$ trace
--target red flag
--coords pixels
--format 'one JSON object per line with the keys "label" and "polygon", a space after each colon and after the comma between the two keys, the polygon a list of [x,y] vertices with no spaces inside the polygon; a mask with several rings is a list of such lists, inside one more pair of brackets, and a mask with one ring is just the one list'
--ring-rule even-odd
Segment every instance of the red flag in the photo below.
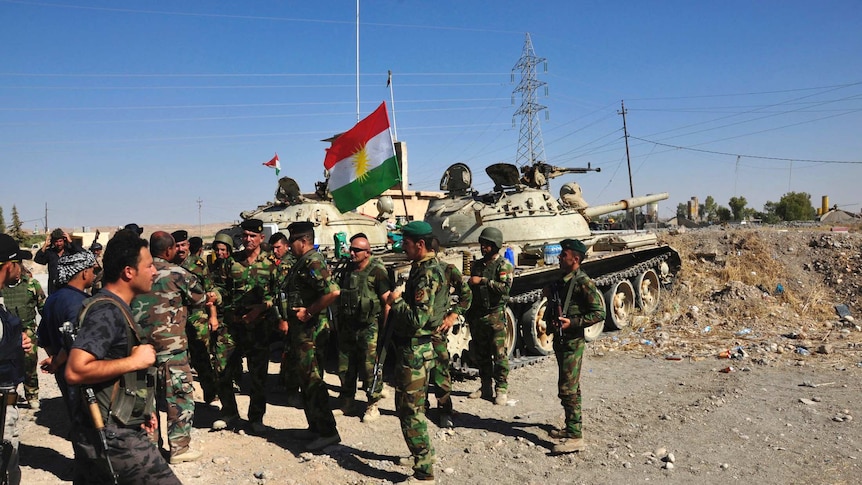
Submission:
{"label": "red flag", "polygon": [[265,161],[262,165],[272,168],[274,168],[276,172],[277,177],[280,173],[280,162],[277,153],[275,153],[275,155],[270,161],[266,162]]}

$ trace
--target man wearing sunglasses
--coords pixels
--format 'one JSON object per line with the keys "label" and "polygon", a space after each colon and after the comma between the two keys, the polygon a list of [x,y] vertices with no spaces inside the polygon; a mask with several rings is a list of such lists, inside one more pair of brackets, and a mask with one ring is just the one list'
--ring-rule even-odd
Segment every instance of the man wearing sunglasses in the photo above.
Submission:
{"label": "man wearing sunglasses", "polygon": [[[350,239],[350,252],[351,262],[339,283],[341,290],[339,300],[338,345],[338,371],[341,382],[341,405],[336,414],[348,414],[353,407],[360,368],[366,386],[371,386],[377,352],[377,343],[379,327],[384,321],[389,308],[385,303],[391,290],[391,284],[388,273],[381,260],[371,255],[370,244],[365,234],[359,233]],[[380,399],[383,385],[382,379],[372,391],[362,422],[376,421],[380,416],[377,404]]]}

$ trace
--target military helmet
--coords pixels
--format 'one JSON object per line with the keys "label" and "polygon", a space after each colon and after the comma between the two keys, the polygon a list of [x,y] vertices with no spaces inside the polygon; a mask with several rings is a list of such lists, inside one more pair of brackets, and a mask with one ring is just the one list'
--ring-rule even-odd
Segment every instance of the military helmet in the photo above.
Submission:
{"label": "military helmet", "polygon": [[483,229],[478,238],[480,243],[484,240],[496,246],[497,250],[503,247],[503,236],[502,232],[498,229],[493,227],[488,227]]}
{"label": "military helmet", "polygon": [[233,238],[229,234],[225,233],[218,233],[214,239],[214,244],[215,242],[226,244],[231,251],[234,245]]}

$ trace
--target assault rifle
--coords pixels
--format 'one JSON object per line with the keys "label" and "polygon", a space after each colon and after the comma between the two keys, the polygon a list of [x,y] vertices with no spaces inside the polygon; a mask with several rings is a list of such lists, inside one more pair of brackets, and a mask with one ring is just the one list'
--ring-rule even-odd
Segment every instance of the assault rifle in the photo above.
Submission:
{"label": "assault rifle", "polygon": [[105,426],[97,402],[93,389],[89,386],[84,388],[89,411],[95,428],[99,434],[106,460],[114,485],[118,484],[117,476],[114,471],[109,457],[107,441],[105,431]]}
{"label": "assault rifle", "polygon": [[392,319],[393,312],[391,308],[384,323],[383,333],[380,337],[377,348],[375,363],[373,369],[373,377],[371,383],[366,388],[366,395],[369,401],[369,403],[376,389],[383,379],[383,368],[387,353],[387,349],[391,343],[394,332],[394,323]]}
{"label": "assault rifle", "polygon": [[550,288],[550,292],[547,298],[545,313],[545,320],[548,325],[553,325],[555,328],[557,333],[561,336],[563,331],[560,318],[565,316],[563,309],[563,303],[559,293],[559,285],[555,283]]}
{"label": "assault rifle", "polygon": [[8,468],[13,449],[11,441],[5,437],[5,421],[8,403],[11,399],[17,401],[17,393],[14,386],[3,386],[0,390],[0,395],[2,395],[2,402],[0,402],[0,429],[0,442],[2,442],[2,451],[0,451],[0,458],[2,458],[2,462],[0,470],[0,484],[4,485],[8,485]]}

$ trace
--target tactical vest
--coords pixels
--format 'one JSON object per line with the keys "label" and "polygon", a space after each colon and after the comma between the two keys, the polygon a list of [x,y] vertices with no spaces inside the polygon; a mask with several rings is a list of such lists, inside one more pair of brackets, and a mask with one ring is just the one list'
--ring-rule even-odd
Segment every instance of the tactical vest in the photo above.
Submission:
{"label": "tactical vest", "polygon": [[346,271],[341,286],[339,306],[339,315],[355,327],[361,328],[375,323],[382,310],[380,299],[368,281],[371,271],[376,268],[383,268],[383,264],[376,258],[372,258],[366,268],[360,271]]}
{"label": "tactical vest", "polygon": [[[473,314],[483,315],[488,313],[492,310],[498,309],[505,305],[508,300],[508,296],[491,292],[487,283],[486,284],[470,285],[473,294],[473,298],[470,313]],[[473,261],[472,276],[480,276],[490,281],[495,280],[499,275],[500,270],[507,260],[502,257],[498,256],[492,262],[483,268],[477,268],[477,264],[482,262],[482,260],[477,260]]]}
{"label": "tactical vest", "polygon": [[[114,422],[124,427],[137,429],[140,425],[146,421],[154,410],[156,367],[129,372],[109,381],[93,385],[98,407],[105,423]],[[79,327],[84,322],[86,313],[94,307],[101,304],[112,304],[121,309],[126,321],[127,350],[125,357],[131,356],[132,348],[141,342],[139,337],[142,333],[135,323],[130,313],[125,307],[109,296],[94,296],[84,301],[84,305],[78,317]],[[86,407],[86,402],[82,402],[82,406]]]}
{"label": "tactical vest", "polygon": [[308,266],[310,260],[317,255],[322,258],[318,252],[312,250],[305,253],[294,264],[288,275],[286,284],[287,296],[287,308],[304,307],[306,308],[316,301],[319,297],[314,288],[304,280],[310,276]]}
{"label": "tactical vest", "polygon": [[36,317],[36,305],[35,296],[30,290],[29,279],[23,275],[18,284],[14,286],[7,286],[2,289],[5,305],[9,311],[18,316],[25,325],[34,322]]}
{"label": "tactical vest", "polygon": [[[2,305],[0,305],[0,322],[2,322],[2,334],[0,334],[0,387],[12,387],[16,386],[23,381],[24,352],[22,346],[22,324],[20,319],[9,311]],[[6,404],[0,403],[1,406]]]}

